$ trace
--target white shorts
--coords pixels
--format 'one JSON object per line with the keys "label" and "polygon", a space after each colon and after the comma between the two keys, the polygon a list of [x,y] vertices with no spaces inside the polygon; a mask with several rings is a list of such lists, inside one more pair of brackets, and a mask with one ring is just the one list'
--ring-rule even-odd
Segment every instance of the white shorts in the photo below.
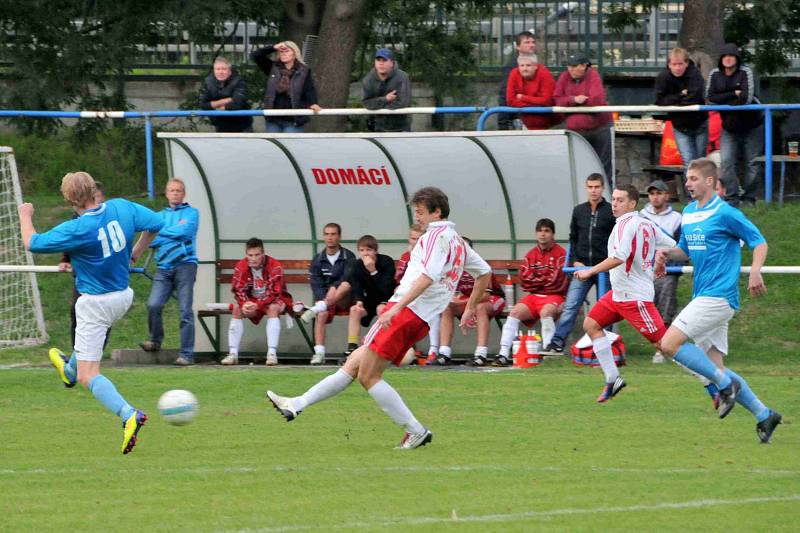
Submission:
{"label": "white shorts", "polygon": [[671,324],[680,330],[706,352],[713,346],[723,354],[728,354],[728,324],[735,314],[735,310],[730,305],[726,299],[711,297],[699,297],[692,300],[678,315]]}
{"label": "white shorts", "polygon": [[132,304],[134,294],[132,289],[128,288],[124,290],[98,295],[82,294],[78,299],[75,306],[76,316],[75,345],[76,359],[87,361],[100,361],[103,354],[103,347],[108,329],[118,320],[123,317]]}

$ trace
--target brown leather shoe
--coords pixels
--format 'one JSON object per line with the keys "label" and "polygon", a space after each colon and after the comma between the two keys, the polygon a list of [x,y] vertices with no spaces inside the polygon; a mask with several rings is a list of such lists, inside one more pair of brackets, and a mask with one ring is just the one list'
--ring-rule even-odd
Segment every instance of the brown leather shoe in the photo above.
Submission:
{"label": "brown leather shoe", "polygon": [[149,340],[139,343],[139,345],[144,351],[149,352],[153,352],[160,351],[161,347],[160,343],[154,342]]}

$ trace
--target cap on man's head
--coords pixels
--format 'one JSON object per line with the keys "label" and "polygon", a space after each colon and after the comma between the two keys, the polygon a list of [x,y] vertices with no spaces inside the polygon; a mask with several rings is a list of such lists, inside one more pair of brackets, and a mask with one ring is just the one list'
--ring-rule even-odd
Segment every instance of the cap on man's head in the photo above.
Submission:
{"label": "cap on man's head", "polygon": [[664,181],[660,180],[656,180],[649,184],[647,188],[647,192],[649,193],[654,190],[665,192],[669,190],[668,186]]}
{"label": "cap on man's head", "polygon": [[381,48],[376,51],[375,58],[382,58],[386,60],[394,60],[394,56],[392,51],[390,49],[386,48]]}
{"label": "cap on man's head", "polygon": [[585,53],[579,52],[569,56],[567,62],[568,66],[576,66],[581,64],[592,65]]}

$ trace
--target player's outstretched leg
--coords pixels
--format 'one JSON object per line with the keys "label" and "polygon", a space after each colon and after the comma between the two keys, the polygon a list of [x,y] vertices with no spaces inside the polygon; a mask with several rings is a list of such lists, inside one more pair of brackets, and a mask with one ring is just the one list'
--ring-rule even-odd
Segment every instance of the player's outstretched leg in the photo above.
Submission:
{"label": "player's outstretched leg", "polygon": [[[344,390],[353,382],[354,378],[348,371],[353,372],[352,368],[356,363],[358,349],[348,359],[344,366],[331,375],[318,382],[302,395],[295,397],[287,397],[281,396],[272,391],[266,391],[267,398],[281,415],[289,422],[295,419],[305,408],[334,396]],[[357,373],[357,365],[354,369]]]}
{"label": "player's outstretched leg", "polygon": [[739,382],[714,364],[702,349],[695,345],[687,342],[682,345],[674,355],[674,359],[682,365],[707,378],[719,388],[719,403],[718,412],[720,418],[724,418],[735,407],[736,396],[741,388]]}
{"label": "player's outstretched leg", "polygon": [[77,361],[74,351],[70,358],[68,359],[65,354],[56,348],[51,348],[48,353],[49,358],[51,362],[56,369],[59,376],[66,388],[71,388],[75,386],[77,379]]}
{"label": "player's outstretched leg", "polygon": [[756,432],[759,438],[762,443],[768,443],[777,425],[781,423],[782,418],[780,414],[770,409],[760,401],[760,400],[753,392],[746,380],[731,370],[726,368],[725,373],[738,382],[741,387],[736,397],[736,401],[742,405],[753,414],[757,421]]}
{"label": "player's outstretched leg", "polygon": [[108,410],[115,414],[122,420],[123,432],[123,439],[121,450],[124,455],[131,452],[137,441],[139,431],[148,419],[146,414],[134,408],[121,396],[112,382],[101,374],[97,373],[99,369],[99,362],[79,362],[86,363],[90,368],[82,370],[79,365],[78,379]]}

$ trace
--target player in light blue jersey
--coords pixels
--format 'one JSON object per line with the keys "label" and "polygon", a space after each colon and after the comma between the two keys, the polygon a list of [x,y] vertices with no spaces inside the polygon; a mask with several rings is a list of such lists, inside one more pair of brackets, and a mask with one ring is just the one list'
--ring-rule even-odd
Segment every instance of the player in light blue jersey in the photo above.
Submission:
{"label": "player in light blue jersey", "polygon": [[[33,205],[26,202],[18,207],[23,242],[27,250],[38,253],[69,252],[76,277],[76,287],[81,295],[76,302],[76,326],[74,350],[69,359],[56,348],[50,350],[49,357],[66,387],[71,388],[78,382],[85,386],[103,405],[123,420],[122,454],[128,454],[135,446],[138,432],[147,420],[147,416],[130,405],[118,392],[112,382],[100,373],[100,365],[106,333],[113,323],[126,313],[133,301],[133,292],[129,286],[129,266],[132,258],[138,258],[151,242],[163,225],[161,217],[145,207],[123,199],[114,199],[99,204],[95,198],[95,182],[87,172],[74,172],[63,177],[60,191],[79,216],[41,234],[37,233],[32,223]],[[133,242],[136,232],[144,232],[134,247]]]}
{"label": "player in light blue jersey", "polygon": [[728,351],[728,324],[739,307],[738,279],[741,262],[741,240],[754,251],[748,286],[751,296],[760,296],[767,291],[760,271],[767,257],[768,244],[760,232],[739,210],[729,205],[715,193],[718,171],[715,163],[707,159],[699,159],[691,162],[687,170],[687,189],[695,201],[683,210],[681,237],[677,248],[659,250],[656,261],[658,271],[662,273],[667,259],[680,260],[691,259],[694,267],[693,296],[691,301],[677,316],[661,341],[661,352],[716,384],[720,392],[719,417],[724,418],[738,401],[757,419],[756,431],[761,443],[768,443],[776,427],[781,421],[781,415],[765,406],[752,391],[745,380],[724,365],[723,358]]}

